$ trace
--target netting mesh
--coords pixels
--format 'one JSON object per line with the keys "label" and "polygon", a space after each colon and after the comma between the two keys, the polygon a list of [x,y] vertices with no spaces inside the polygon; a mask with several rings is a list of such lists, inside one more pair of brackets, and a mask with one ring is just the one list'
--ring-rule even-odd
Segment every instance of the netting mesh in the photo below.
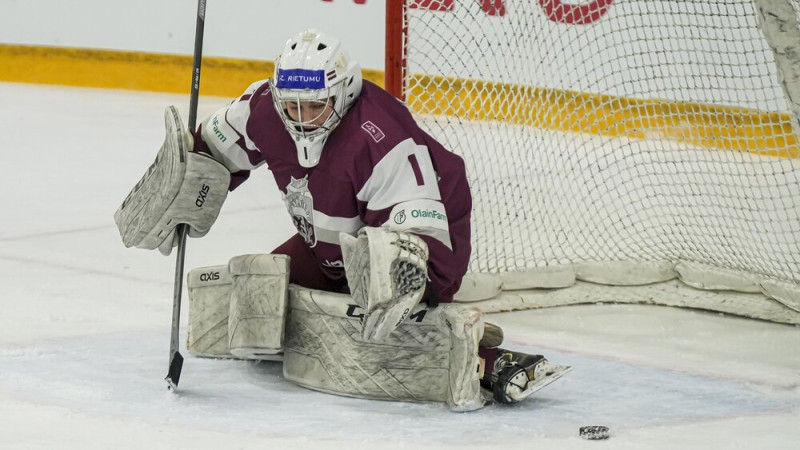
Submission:
{"label": "netting mesh", "polygon": [[422,125],[446,146],[466,159],[474,200],[472,272],[506,272],[583,261],[692,261],[796,283],[800,282],[800,166],[790,110],[779,83],[774,57],[758,26],[757,13],[751,0],[627,0],[605,1],[509,0],[503,1],[408,1],[407,19],[406,62],[406,99]]}

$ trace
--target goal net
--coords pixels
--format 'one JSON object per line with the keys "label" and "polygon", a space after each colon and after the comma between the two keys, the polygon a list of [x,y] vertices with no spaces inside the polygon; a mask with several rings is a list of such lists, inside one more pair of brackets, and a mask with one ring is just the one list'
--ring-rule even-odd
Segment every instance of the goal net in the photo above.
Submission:
{"label": "goal net", "polygon": [[473,257],[459,297],[490,311],[590,302],[656,303],[708,309],[787,323],[800,323],[800,157],[797,139],[800,92],[800,35],[797,0],[390,0],[387,4],[387,89],[407,102],[422,126],[451,150],[465,157],[473,196]]}

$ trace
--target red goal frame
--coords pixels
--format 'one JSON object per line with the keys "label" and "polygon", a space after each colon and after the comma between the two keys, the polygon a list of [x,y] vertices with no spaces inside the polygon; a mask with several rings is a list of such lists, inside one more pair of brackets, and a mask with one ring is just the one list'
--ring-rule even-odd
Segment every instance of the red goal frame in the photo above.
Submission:
{"label": "red goal frame", "polygon": [[405,0],[386,0],[385,45],[385,57],[384,80],[385,89],[399,99],[405,101],[404,83],[406,68],[406,47],[407,19],[404,7]]}

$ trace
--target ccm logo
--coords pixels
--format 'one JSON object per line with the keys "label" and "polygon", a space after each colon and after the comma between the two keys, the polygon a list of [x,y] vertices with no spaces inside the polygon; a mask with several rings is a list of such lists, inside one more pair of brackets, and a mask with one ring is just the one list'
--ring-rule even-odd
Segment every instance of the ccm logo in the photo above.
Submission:
{"label": "ccm logo", "polygon": [[[422,309],[415,314],[409,315],[410,310],[406,309],[403,314],[399,321],[397,322],[396,326],[403,322],[407,318],[418,323],[422,323],[428,310],[426,309]],[[364,316],[363,309],[357,305],[349,304],[351,305],[347,305],[346,316],[353,318],[357,318],[363,322]]]}
{"label": "ccm logo", "polygon": [[204,183],[198,193],[198,196],[195,203],[197,207],[201,207],[203,206],[207,196],[210,191],[210,187],[205,184]]}
{"label": "ccm logo", "polygon": [[207,273],[204,273],[200,275],[199,279],[203,282],[219,280],[220,276],[220,272],[211,272]]}

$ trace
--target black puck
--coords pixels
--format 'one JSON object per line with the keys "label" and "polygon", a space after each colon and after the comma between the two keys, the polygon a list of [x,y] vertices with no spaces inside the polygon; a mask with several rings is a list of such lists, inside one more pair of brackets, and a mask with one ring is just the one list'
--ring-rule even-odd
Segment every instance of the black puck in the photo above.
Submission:
{"label": "black puck", "polygon": [[579,435],[583,438],[589,440],[602,440],[610,438],[609,429],[607,426],[584,426],[579,428]]}

